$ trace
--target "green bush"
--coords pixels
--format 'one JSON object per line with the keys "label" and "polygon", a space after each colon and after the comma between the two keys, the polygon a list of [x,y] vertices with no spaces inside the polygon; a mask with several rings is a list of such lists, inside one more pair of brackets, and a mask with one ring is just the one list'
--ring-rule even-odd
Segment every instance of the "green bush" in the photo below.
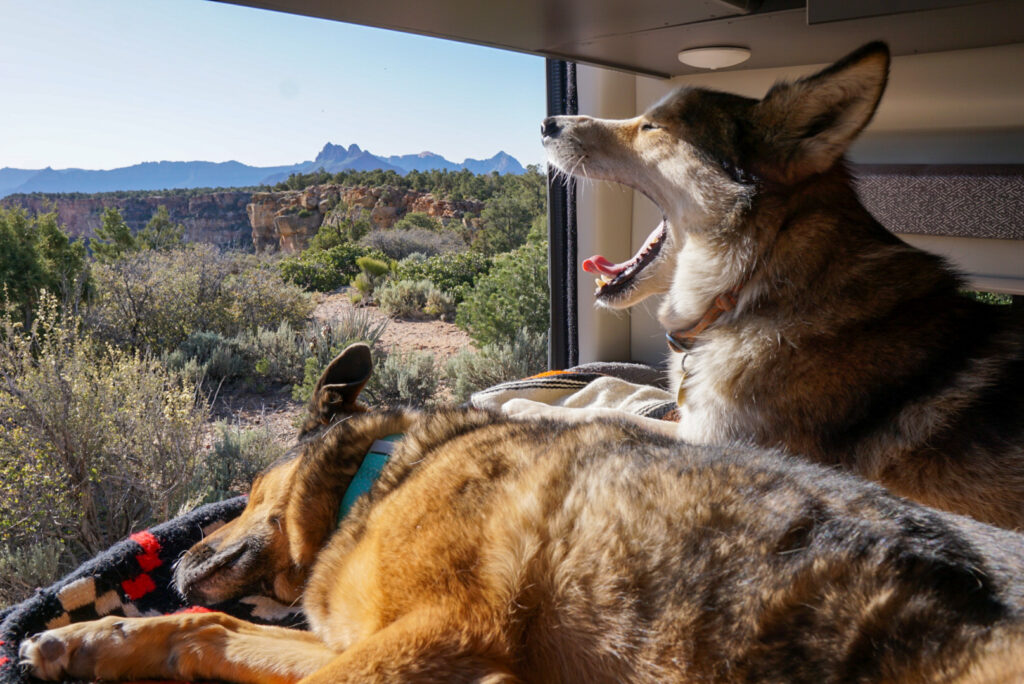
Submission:
{"label": "green bush", "polygon": [[249,365],[241,354],[236,343],[215,332],[201,331],[191,335],[179,345],[177,349],[164,359],[168,368],[178,371],[197,382],[207,382],[216,385],[241,377],[248,371]]}
{"label": "green bush", "polygon": [[315,324],[308,325],[305,333],[301,333],[286,321],[282,321],[276,329],[262,328],[254,332],[243,333],[235,338],[235,342],[245,358],[249,375],[257,378],[291,385],[302,381],[306,359],[311,353],[306,339],[312,337]]}
{"label": "green bush", "polygon": [[297,256],[284,258],[278,263],[282,277],[287,281],[308,290],[324,292],[332,291],[347,284],[360,271],[355,261],[363,256],[384,256],[370,248],[351,244],[340,244],[325,250],[308,249]]}
{"label": "green bush", "polygon": [[426,301],[423,311],[427,316],[449,322],[454,321],[456,310],[456,301],[453,295],[441,291],[431,284],[431,289],[428,291]]}
{"label": "green bush", "polygon": [[433,355],[425,352],[392,352],[382,362],[377,364],[366,391],[374,405],[391,407],[402,406],[427,407],[435,404],[440,382],[440,374],[435,365]]}
{"label": "green bush", "polygon": [[7,318],[0,334],[0,505],[0,557],[34,563],[40,559],[25,561],[27,550],[57,538],[68,544],[59,572],[63,572],[138,529],[175,516],[195,497],[190,487],[208,410],[193,384],[182,379],[158,361],[135,353],[97,345],[82,336],[80,320],[61,312],[54,298],[47,295],[40,303],[36,319],[28,329]]}
{"label": "green bush", "polygon": [[214,427],[217,438],[196,469],[194,490],[196,505],[217,501],[246,493],[255,477],[286,452],[286,448],[276,442],[270,430],[266,428],[247,429],[220,421]]}
{"label": "green bush", "polygon": [[315,384],[330,361],[348,345],[357,342],[366,342],[378,356],[377,345],[387,326],[387,320],[376,321],[365,311],[351,311],[333,320],[320,324],[311,325],[307,330],[306,338],[310,356],[304,360],[302,382],[295,385],[292,391],[293,398],[302,402],[309,401]]}
{"label": "green bush", "polygon": [[393,230],[398,230],[421,229],[436,232],[442,231],[444,227],[439,220],[421,212],[409,212],[394,224]]}
{"label": "green bush", "polygon": [[75,304],[90,291],[90,278],[85,245],[79,240],[71,241],[58,224],[55,212],[29,218],[22,209],[5,209],[0,206],[0,303],[6,301],[16,307],[22,320],[29,320],[42,288],[55,293],[67,304]]}
{"label": "green bush", "polygon": [[429,256],[464,251],[468,248],[459,236],[449,231],[437,232],[420,228],[412,229],[384,230],[371,232],[360,240],[360,244],[378,250],[391,259],[401,260],[416,252]]}
{"label": "green bush", "polygon": [[395,270],[395,277],[402,280],[429,280],[442,291],[450,294],[454,297],[456,304],[461,303],[478,278],[489,272],[493,259],[476,252],[464,252],[460,253],[416,258],[414,254],[399,262]]}
{"label": "green bush", "polygon": [[397,318],[442,318],[449,321],[454,317],[455,309],[454,299],[451,295],[441,292],[431,281],[423,279],[418,281],[408,280],[389,281],[376,290],[375,298],[382,311],[390,316]]}
{"label": "green bush", "polygon": [[357,242],[372,229],[368,219],[364,218],[349,219],[349,207],[342,202],[333,207],[327,214],[317,233],[309,243],[308,249],[317,250],[326,250],[340,245]]}
{"label": "green bush", "polygon": [[27,547],[6,547],[0,542],[0,609],[7,605],[19,602],[30,596],[37,587],[44,587],[52,584],[63,575],[71,563],[67,556],[64,542],[58,539],[46,539]]}
{"label": "green bush", "polygon": [[499,383],[531,376],[547,369],[547,334],[521,329],[511,340],[484,345],[479,351],[464,350],[449,360],[446,366],[446,375],[456,401],[461,402],[467,401],[472,393]]}
{"label": "green bush", "polygon": [[286,282],[271,269],[257,263],[251,255],[220,252],[210,245],[191,245],[186,249],[166,252],[146,251],[128,255],[110,264],[97,264],[95,268],[96,301],[86,309],[86,324],[101,340],[118,346],[162,353],[173,351],[193,332],[208,331],[231,337],[241,332],[276,326],[283,320],[299,327],[313,309],[309,297],[296,286]]}
{"label": "green bush", "polygon": [[473,289],[457,308],[456,323],[468,332],[474,340],[483,345],[509,340],[522,328],[538,333],[547,331],[549,324],[549,300],[546,244],[527,243],[515,251],[497,256],[488,274],[478,279]]}
{"label": "green bush", "polygon": [[356,260],[361,272],[350,282],[355,291],[350,292],[350,300],[355,304],[369,304],[375,301],[374,294],[378,286],[384,283],[391,270],[391,265],[386,261],[374,257],[366,256]]}

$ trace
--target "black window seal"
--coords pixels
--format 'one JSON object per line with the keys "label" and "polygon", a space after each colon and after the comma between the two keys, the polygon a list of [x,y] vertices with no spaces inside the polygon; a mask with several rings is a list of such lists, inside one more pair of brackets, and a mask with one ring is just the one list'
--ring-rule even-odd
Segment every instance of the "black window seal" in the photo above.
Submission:
{"label": "black window seal", "polygon": [[[551,304],[548,353],[549,368],[555,370],[563,369],[579,364],[577,301],[577,226],[575,182],[557,176],[549,168],[547,182],[548,206],[548,234],[549,238],[548,263],[550,299]],[[578,114],[576,64],[562,60],[546,59],[547,116]]]}

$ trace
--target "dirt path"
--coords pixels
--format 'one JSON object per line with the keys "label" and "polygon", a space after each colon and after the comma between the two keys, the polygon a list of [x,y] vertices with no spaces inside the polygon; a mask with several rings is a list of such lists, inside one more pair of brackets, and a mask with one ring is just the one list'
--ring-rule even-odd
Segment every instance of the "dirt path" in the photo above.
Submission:
{"label": "dirt path", "polygon": [[[259,393],[238,389],[222,390],[213,400],[212,411],[214,420],[222,420],[242,428],[264,428],[269,430],[278,443],[291,445],[297,426],[305,416],[305,407],[291,397],[291,387],[275,387]],[[434,354],[435,361],[442,369],[445,361],[464,349],[472,348],[472,342],[468,335],[453,324],[436,320],[412,321],[391,319],[375,307],[364,307],[375,320],[389,320],[380,342],[383,350],[424,351]],[[323,295],[312,314],[318,321],[328,321],[354,309],[345,292]],[[211,447],[217,436],[212,430],[205,440],[205,447]]]}
{"label": "dirt path", "polygon": [[[447,359],[464,349],[472,348],[472,342],[469,336],[453,324],[436,320],[416,321],[391,319],[376,307],[366,307],[361,310],[367,311],[375,320],[388,320],[389,323],[381,339],[381,344],[386,351],[397,349],[404,351],[427,351],[433,353],[437,362],[443,365]],[[318,304],[312,316],[319,320],[329,320],[354,309],[345,292],[328,294]]]}

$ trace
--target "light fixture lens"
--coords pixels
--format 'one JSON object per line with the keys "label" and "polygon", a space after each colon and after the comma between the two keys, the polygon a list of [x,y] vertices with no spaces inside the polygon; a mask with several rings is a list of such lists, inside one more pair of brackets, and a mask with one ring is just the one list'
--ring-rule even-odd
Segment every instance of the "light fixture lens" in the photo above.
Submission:
{"label": "light fixture lens", "polygon": [[750,58],[751,52],[746,48],[730,46],[716,46],[688,49],[678,53],[679,61],[689,66],[712,70],[734,66],[744,62]]}

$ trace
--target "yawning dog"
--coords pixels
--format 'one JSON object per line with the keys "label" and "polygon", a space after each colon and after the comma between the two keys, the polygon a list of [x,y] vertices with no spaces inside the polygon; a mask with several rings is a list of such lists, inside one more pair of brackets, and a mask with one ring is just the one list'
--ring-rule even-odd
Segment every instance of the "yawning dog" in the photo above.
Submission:
{"label": "yawning dog", "polygon": [[[584,261],[584,269],[599,275],[597,303],[623,309],[655,294],[664,294],[658,315],[673,350],[670,361],[679,398],[679,424],[670,428],[651,420],[646,424],[699,444],[753,443],[847,468],[918,501],[1011,528],[1024,528],[1024,332],[1007,307],[983,305],[960,294],[963,282],[943,259],[909,246],[880,225],[859,202],[843,160],[845,150],[872,118],[886,84],[890,57],[885,45],[873,42],[813,76],[775,86],[760,100],[698,88],[681,88],[638,118],[605,121],[584,116],[551,117],[542,124],[543,140],[551,163],[566,174],[619,182],[641,191],[659,206],[665,217],[634,258],[618,265],[598,255]],[[556,415],[551,410],[518,403],[509,407],[510,414]],[[581,420],[564,409],[558,417]]]}
{"label": "yawning dog", "polygon": [[214,602],[259,590],[287,603],[301,599],[311,632],[253,625],[217,612],[146,618],[111,617],[50,630],[21,644],[22,661],[41,678],[216,680],[238,682],[810,682],[1017,682],[1024,672],[1024,536],[907,502],[857,477],[775,453],[695,447],[619,420],[581,424],[512,420],[478,410],[370,412],[354,402],[371,371],[369,347],[356,344],[336,359],[318,382],[297,451],[256,478],[244,513],[193,547],[176,566],[179,591],[197,602]]}

